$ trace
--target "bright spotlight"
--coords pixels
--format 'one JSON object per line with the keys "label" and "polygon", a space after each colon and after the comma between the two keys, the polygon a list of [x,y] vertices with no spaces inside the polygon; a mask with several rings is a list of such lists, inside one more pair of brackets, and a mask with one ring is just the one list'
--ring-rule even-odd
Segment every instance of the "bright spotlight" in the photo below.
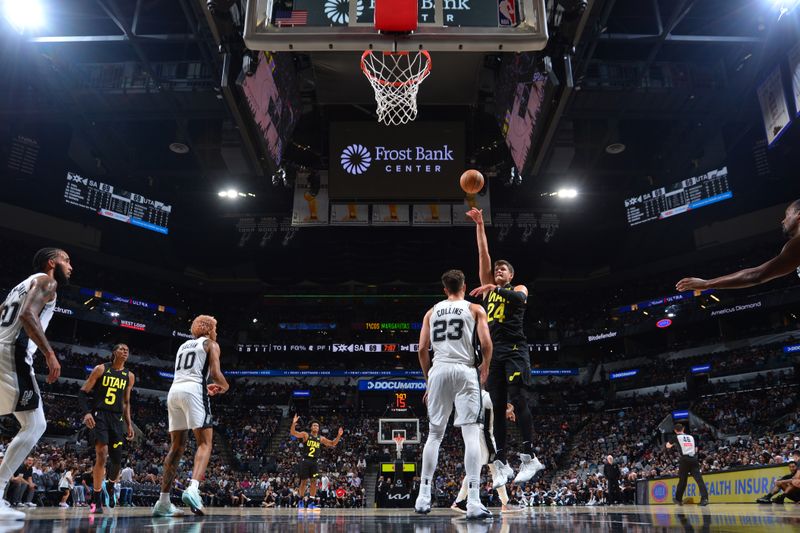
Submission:
{"label": "bright spotlight", "polygon": [[218,194],[219,197],[224,198],[228,196],[228,192],[223,190],[224,191],[219,191]]}
{"label": "bright spotlight", "polygon": [[233,199],[237,198],[238,195],[238,191],[234,189],[228,189],[227,192],[227,196],[229,199]]}
{"label": "bright spotlight", "polygon": [[26,31],[42,27],[44,24],[44,11],[39,0],[3,0],[3,9],[4,15],[9,23],[17,32],[22,33]]}
{"label": "bright spotlight", "polygon": [[577,190],[572,188],[566,189],[558,189],[557,194],[558,198],[565,199],[572,199],[576,198],[578,194]]}

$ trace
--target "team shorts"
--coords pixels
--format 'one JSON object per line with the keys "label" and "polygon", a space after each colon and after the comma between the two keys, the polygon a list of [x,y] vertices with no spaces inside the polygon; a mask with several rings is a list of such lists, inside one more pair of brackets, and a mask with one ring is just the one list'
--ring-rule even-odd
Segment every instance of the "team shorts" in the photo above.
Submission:
{"label": "team shorts", "polygon": [[202,385],[196,383],[197,387],[172,387],[168,394],[167,400],[169,432],[200,429],[212,427],[212,420],[209,399]]}
{"label": "team shorts", "polygon": [[30,359],[27,357],[24,344],[10,344],[0,343],[0,415],[7,415],[15,412],[35,410],[41,406],[40,394]]}
{"label": "team shorts", "polygon": [[95,421],[95,428],[93,429],[94,437],[94,441],[111,446],[116,449],[124,443],[127,433],[127,427],[124,421],[121,413],[116,413],[109,411],[99,410],[92,413]]}
{"label": "team shorts", "polygon": [[455,406],[454,426],[458,427],[466,424],[479,423],[483,414],[478,370],[474,367],[457,363],[434,363],[428,374],[427,410],[430,424],[434,426],[445,426]]}
{"label": "team shorts", "polygon": [[490,366],[487,384],[487,390],[492,391],[511,385],[521,385],[530,388],[533,384],[529,354],[527,346],[511,345],[495,345]]}
{"label": "team shorts", "polygon": [[318,463],[315,461],[309,461],[303,460],[298,467],[298,475],[301,480],[306,479],[316,479],[318,476]]}

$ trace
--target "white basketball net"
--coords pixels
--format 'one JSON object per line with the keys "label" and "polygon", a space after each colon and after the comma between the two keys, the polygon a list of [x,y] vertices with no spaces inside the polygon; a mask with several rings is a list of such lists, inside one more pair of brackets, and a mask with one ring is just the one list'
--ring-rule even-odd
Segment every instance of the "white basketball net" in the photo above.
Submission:
{"label": "white basketball net", "polygon": [[420,83],[431,73],[431,59],[428,51],[375,52],[368,50],[362,55],[361,64],[362,70],[374,89],[377,106],[378,121],[388,125],[400,125],[414,120],[417,115],[417,95]]}

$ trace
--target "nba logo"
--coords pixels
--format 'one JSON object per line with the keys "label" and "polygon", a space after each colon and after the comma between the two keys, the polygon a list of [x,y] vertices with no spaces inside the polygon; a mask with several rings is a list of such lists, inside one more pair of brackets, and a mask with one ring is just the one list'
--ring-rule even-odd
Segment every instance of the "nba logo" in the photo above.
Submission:
{"label": "nba logo", "polygon": [[498,0],[499,25],[502,27],[512,27],[517,25],[515,5],[515,0]]}

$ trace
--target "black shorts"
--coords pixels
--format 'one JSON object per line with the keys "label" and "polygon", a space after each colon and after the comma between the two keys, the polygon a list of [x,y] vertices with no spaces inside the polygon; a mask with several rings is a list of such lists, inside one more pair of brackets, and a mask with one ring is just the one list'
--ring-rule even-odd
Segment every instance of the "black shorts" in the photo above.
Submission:
{"label": "black shorts", "polygon": [[94,441],[118,448],[124,443],[127,433],[127,429],[121,413],[117,413],[101,410],[92,413],[95,420],[94,437]]}
{"label": "black shorts", "polygon": [[517,345],[501,344],[494,347],[486,388],[488,391],[501,390],[509,385],[521,385],[530,388],[533,384],[530,362],[530,358],[527,345]]}
{"label": "black shorts", "polygon": [[315,461],[304,461],[299,464],[298,469],[298,475],[301,480],[306,479],[316,479],[318,476],[318,463]]}

